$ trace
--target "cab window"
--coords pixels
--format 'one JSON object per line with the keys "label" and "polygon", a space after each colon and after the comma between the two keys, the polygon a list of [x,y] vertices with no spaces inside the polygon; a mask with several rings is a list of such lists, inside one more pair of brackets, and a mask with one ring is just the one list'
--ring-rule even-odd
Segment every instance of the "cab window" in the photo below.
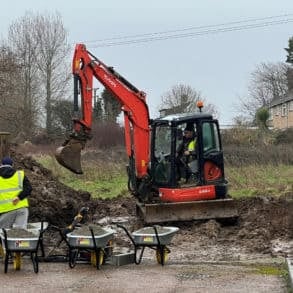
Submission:
{"label": "cab window", "polygon": [[220,151],[220,145],[218,129],[216,123],[210,122],[204,122],[203,125],[203,149],[204,153],[212,150],[215,151]]}

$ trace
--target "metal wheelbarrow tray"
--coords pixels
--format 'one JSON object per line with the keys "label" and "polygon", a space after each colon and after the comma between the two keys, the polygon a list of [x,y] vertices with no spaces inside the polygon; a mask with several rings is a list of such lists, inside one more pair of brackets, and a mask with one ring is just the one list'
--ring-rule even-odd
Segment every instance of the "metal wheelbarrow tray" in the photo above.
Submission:
{"label": "metal wheelbarrow tray", "polygon": [[[123,226],[119,224],[117,226],[123,229],[126,233],[130,239],[134,246],[135,262],[136,264],[140,264],[141,262],[145,247],[148,247],[152,249],[156,250],[156,256],[157,262],[163,266],[168,259],[168,254],[170,253],[170,249],[167,246],[171,241],[174,235],[179,229],[178,227],[164,226],[160,226],[156,225],[148,227],[145,227],[133,232],[130,234],[127,229]],[[138,249],[141,249],[139,256],[137,258]]]}
{"label": "metal wheelbarrow tray", "polygon": [[111,229],[107,228],[101,228],[101,230],[98,235],[97,233],[96,235],[95,231],[93,235],[84,235],[78,234],[75,231],[67,234],[68,245],[74,248],[92,248],[99,247],[103,248],[103,247],[107,246],[108,241],[112,238],[115,231]]}
{"label": "metal wheelbarrow tray", "polygon": [[42,228],[37,231],[31,231],[27,229],[22,229],[15,228],[11,229],[2,229],[2,232],[0,234],[2,246],[5,253],[5,257],[4,261],[5,265],[4,268],[4,272],[7,273],[8,267],[9,258],[13,258],[13,263],[15,270],[20,270],[21,264],[21,253],[30,253],[31,258],[33,265],[35,273],[38,273],[38,257],[37,253],[39,246],[42,241],[42,236],[43,232]]}
{"label": "metal wheelbarrow tray", "polygon": [[2,242],[2,246],[5,247],[6,250],[21,251],[25,250],[28,251],[32,251],[36,250],[38,244],[39,238],[40,237],[36,236],[32,235],[30,238],[26,237],[18,237],[14,236],[14,237],[7,236],[7,245],[5,245],[5,237],[1,235]]}
{"label": "metal wheelbarrow tray", "polygon": [[68,245],[69,249],[69,264],[70,268],[74,267],[79,256],[81,251],[90,252],[91,254],[91,258],[90,263],[98,269],[104,262],[104,255],[107,255],[107,248],[109,248],[109,243],[112,238],[115,231],[109,228],[99,227],[95,229],[89,225],[86,230],[78,229],[66,235],[66,241]]}
{"label": "metal wheelbarrow tray", "polygon": [[171,240],[172,239],[174,235],[179,229],[178,227],[165,227],[167,226],[159,227],[161,226],[157,227],[157,234],[153,227],[145,227],[138,230],[132,233],[133,238],[135,243],[138,245],[150,244],[151,245],[156,245],[160,243],[162,245],[166,245],[170,244]]}

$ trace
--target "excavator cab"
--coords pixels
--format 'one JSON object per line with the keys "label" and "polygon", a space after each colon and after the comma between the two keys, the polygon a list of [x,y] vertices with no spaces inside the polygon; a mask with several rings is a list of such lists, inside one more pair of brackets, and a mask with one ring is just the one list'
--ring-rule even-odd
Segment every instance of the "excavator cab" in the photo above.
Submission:
{"label": "excavator cab", "polygon": [[[154,120],[152,124],[150,172],[152,180],[152,188],[157,189],[157,203],[155,200],[137,204],[137,213],[147,223],[216,219],[237,219],[238,215],[237,206],[236,202],[228,195],[228,183],[225,178],[224,167],[224,161],[219,128],[218,121],[213,119],[210,114],[200,112],[192,114],[172,115],[162,118]],[[196,133],[196,142],[192,153],[183,159],[183,163],[178,166],[178,161],[180,164],[178,149],[184,141],[184,137],[183,133],[189,124],[192,124]]]}
{"label": "excavator cab", "polygon": [[[227,191],[227,183],[225,179],[224,172],[223,154],[222,149],[218,123],[216,120],[213,120],[211,115],[202,113],[196,113],[190,116],[182,115],[173,115],[162,119],[158,119],[153,122],[152,129],[151,164],[151,169],[152,179],[157,187],[177,188],[182,187],[202,186],[212,184],[216,184],[216,197],[222,197],[226,195]],[[185,142],[184,130],[188,127],[192,127],[193,137]],[[182,145],[188,143],[193,147],[192,151],[187,155],[183,155]]]}

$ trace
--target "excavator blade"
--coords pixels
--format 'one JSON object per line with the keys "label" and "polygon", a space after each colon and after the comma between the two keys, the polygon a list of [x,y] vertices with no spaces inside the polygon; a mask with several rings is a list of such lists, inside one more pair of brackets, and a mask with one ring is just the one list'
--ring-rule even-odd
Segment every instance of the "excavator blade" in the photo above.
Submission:
{"label": "excavator blade", "polygon": [[81,168],[81,151],[83,148],[83,144],[81,141],[74,139],[70,139],[65,146],[60,147],[56,149],[55,156],[58,163],[71,171],[77,174],[83,174],[83,172]]}
{"label": "excavator blade", "polygon": [[237,202],[229,197],[225,199],[207,200],[188,202],[166,203],[151,204],[147,204],[137,203],[137,214],[143,219],[145,223],[157,223],[183,221],[200,220],[217,219],[228,220],[232,220],[237,219],[238,215]]}

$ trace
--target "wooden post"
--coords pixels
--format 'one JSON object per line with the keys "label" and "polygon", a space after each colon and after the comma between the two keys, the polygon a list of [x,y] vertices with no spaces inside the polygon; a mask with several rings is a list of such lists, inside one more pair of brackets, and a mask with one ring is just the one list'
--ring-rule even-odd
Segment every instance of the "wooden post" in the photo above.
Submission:
{"label": "wooden post", "polygon": [[0,159],[1,159],[6,156],[9,156],[10,154],[9,138],[10,134],[9,132],[0,132]]}

